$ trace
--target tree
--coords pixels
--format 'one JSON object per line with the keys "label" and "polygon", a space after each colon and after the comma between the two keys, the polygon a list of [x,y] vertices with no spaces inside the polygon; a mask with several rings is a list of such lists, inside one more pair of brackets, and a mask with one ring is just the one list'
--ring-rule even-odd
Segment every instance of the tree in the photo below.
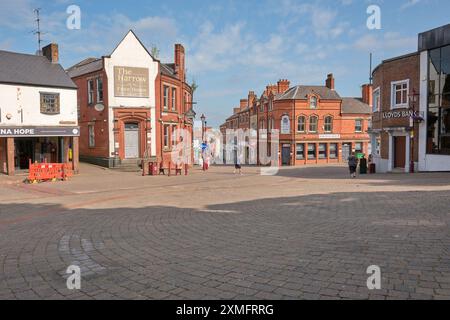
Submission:
{"label": "tree", "polygon": [[195,79],[193,79],[191,86],[192,92],[192,96],[193,96],[195,92],[198,88],[198,84],[197,84]]}
{"label": "tree", "polygon": [[159,57],[160,51],[154,44],[151,49],[151,55],[156,59],[160,58]]}

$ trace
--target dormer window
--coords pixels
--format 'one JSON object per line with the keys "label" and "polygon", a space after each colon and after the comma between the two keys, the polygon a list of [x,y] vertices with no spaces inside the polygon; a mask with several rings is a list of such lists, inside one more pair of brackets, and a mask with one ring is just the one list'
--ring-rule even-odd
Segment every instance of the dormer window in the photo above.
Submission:
{"label": "dormer window", "polygon": [[317,101],[318,103],[317,97],[313,96],[311,97],[310,98],[310,108],[313,109],[317,109]]}

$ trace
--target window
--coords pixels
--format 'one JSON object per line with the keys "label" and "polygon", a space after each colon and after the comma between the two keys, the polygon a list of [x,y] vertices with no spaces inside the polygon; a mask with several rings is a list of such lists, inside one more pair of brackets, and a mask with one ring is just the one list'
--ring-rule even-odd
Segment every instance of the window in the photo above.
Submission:
{"label": "window", "polygon": [[322,143],[320,144],[319,145],[319,159],[327,159],[327,144]]}
{"label": "window", "polygon": [[315,160],[316,158],[316,144],[308,144],[308,160]]}
{"label": "window", "polygon": [[405,80],[407,81],[394,82],[392,83],[391,94],[392,101],[391,105],[391,109],[398,108],[404,108],[408,106],[409,96],[408,98],[409,88],[409,80]]}
{"label": "window", "polygon": [[427,123],[428,129],[427,150],[427,154],[450,155],[450,46],[439,48],[429,51],[429,61],[428,82],[429,91]]}
{"label": "window", "polygon": [[163,89],[163,106],[164,110],[168,110],[169,106],[169,88],[168,86],[164,86]]}
{"label": "window", "polygon": [[318,117],[316,116],[312,116],[310,117],[309,132],[314,133],[318,132],[317,131],[318,125]]}
{"label": "window", "polygon": [[269,111],[272,111],[273,109],[273,100],[270,100],[269,105]]}
{"label": "window", "polygon": [[88,86],[88,104],[93,104],[94,102],[94,80],[88,80],[87,84]]}
{"label": "window", "polygon": [[380,93],[380,89],[378,88],[374,90],[373,95],[373,112],[380,112],[381,110]]}
{"label": "window", "polygon": [[317,109],[317,97],[313,96],[310,99],[310,108],[313,109]]}
{"label": "window", "polygon": [[327,133],[331,133],[333,129],[333,118],[331,116],[327,116],[325,119],[324,131]]}
{"label": "window", "polygon": [[176,88],[172,88],[172,110],[175,111],[176,111],[176,98],[177,92]]}
{"label": "window", "polygon": [[355,153],[363,153],[363,143],[359,142],[355,143]]}
{"label": "window", "polygon": [[97,78],[97,102],[103,102],[103,79],[101,78]]}
{"label": "window", "polygon": [[334,143],[333,143],[329,145],[330,152],[330,156],[329,154],[330,159],[337,159],[338,157],[338,144]]}
{"label": "window", "polygon": [[95,126],[93,125],[88,125],[88,139],[90,149],[95,147]]}
{"label": "window", "polygon": [[260,112],[264,112],[264,106],[261,102],[260,108]]}
{"label": "window", "polygon": [[40,111],[42,114],[55,115],[60,113],[60,95],[57,93],[40,93]]}
{"label": "window", "polygon": [[364,130],[363,129],[362,120],[361,119],[357,119],[356,121],[355,119],[355,132],[360,133]]}
{"label": "window", "polygon": [[300,116],[298,119],[298,126],[297,131],[300,132],[305,132],[306,130],[306,118],[304,116]]}
{"label": "window", "polygon": [[164,136],[163,140],[164,144],[164,148],[169,148],[169,144],[170,130],[170,126],[168,125],[164,125]]}
{"label": "window", "polygon": [[305,158],[305,144],[297,144],[296,147],[296,159],[299,160],[304,160]]}

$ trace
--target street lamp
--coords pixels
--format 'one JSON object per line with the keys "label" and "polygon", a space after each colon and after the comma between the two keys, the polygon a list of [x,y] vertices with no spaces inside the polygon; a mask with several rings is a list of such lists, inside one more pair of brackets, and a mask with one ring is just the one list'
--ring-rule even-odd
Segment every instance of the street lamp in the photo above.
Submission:
{"label": "street lamp", "polygon": [[201,118],[200,118],[202,122],[202,142],[205,142],[205,136],[206,122],[206,118],[204,114],[202,114]]}
{"label": "street lamp", "polygon": [[419,120],[421,117],[417,115],[416,109],[416,105],[419,100],[420,96],[421,95],[416,93],[415,89],[413,89],[412,94],[409,95],[409,99],[411,115],[411,150],[410,173],[414,173],[415,171],[414,158],[415,152],[414,150],[415,146],[414,142],[415,136],[415,124],[416,122],[420,122]]}

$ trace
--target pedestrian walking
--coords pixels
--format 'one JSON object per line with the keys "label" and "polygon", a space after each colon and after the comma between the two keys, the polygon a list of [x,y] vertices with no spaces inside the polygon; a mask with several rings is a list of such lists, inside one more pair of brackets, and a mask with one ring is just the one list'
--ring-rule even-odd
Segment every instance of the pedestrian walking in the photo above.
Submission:
{"label": "pedestrian walking", "polygon": [[356,178],[356,172],[358,164],[358,160],[353,151],[352,153],[348,159],[348,163],[350,174],[352,178]]}
{"label": "pedestrian walking", "polygon": [[234,174],[236,174],[237,170],[241,176],[242,174],[242,168],[239,157],[238,155],[235,159],[235,165]]}

